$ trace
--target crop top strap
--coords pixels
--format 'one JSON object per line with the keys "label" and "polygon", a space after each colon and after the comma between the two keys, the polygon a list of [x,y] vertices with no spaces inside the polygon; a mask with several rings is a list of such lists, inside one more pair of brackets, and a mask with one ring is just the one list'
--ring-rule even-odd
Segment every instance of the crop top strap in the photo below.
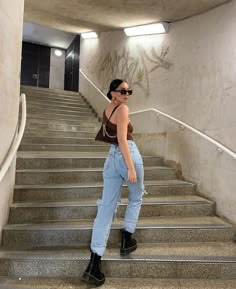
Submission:
{"label": "crop top strap", "polygon": [[109,118],[108,119],[109,121],[110,119],[116,110],[119,106],[118,104],[112,111]]}

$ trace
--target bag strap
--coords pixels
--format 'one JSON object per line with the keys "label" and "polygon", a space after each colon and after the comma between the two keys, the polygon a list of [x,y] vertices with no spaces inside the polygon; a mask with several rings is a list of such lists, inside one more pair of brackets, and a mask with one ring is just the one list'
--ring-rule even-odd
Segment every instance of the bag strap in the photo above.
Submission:
{"label": "bag strap", "polygon": [[[117,108],[120,106],[118,104],[112,111],[107,121],[106,122],[104,122],[102,123],[106,125],[107,122],[108,120],[109,121],[112,116]],[[105,114],[105,111],[104,112]]]}
{"label": "bag strap", "polygon": [[110,117],[107,119],[110,120],[110,119],[114,113],[115,111],[119,106],[118,104],[112,111]]}

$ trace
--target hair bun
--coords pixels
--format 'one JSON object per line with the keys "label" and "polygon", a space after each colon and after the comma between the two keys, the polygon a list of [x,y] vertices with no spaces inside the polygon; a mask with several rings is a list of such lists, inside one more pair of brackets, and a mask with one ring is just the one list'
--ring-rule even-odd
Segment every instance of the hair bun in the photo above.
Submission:
{"label": "hair bun", "polygon": [[109,90],[107,94],[108,99],[111,100],[112,98],[111,91]]}

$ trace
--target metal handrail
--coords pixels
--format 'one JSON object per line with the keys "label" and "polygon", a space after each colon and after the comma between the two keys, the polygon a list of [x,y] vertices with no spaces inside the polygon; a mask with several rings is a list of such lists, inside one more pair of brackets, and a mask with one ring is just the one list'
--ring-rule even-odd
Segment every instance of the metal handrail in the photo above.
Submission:
{"label": "metal handrail", "polygon": [[88,81],[89,82],[93,85],[91,86],[95,86],[94,87],[109,103],[110,101],[104,93],[94,84],[82,70],[83,69],[79,69],[80,72]]}
{"label": "metal handrail", "polygon": [[142,110],[130,113],[131,114],[143,113],[144,112],[153,111],[157,113],[157,116],[162,115],[171,120],[179,124],[182,131],[185,128],[187,128],[200,136],[207,140],[213,144],[217,147],[217,151],[218,153],[222,153],[223,151],[227,153],[232,157],[235,159],[236,159],[236,153],[235,153],[223,145],[213,139],[207,135],[198,130],[183,122],[159,110],[151,108],[151,109]]}
{"label": "metal handrail", "polygon": [[[213,139],[207,135],[189,125],[159,110],[152,108],[149,109],[141,110],[135,112],[131,112],[130,115],[147,112],[149,111],[153,111],[157,113],[157,116],[161,115],[179,124],[181,129],[187,128],[195,133],[213,144],[217,147],[217,152],[220,153],[225,152],[229,155],[235,159],[236,159],[236,153],[226,147]],[[80,68],[80,71],[91,84],[105,97],[106,97],[104,93],[99,89],[96,86],[84,73]]]}
{"label": "metal handrail", "polygon": [[0,167],[0,184],[12,162],[13,158],[14,158],[19,146],[23,136],[25,128],[26,122],[26,99],[25,94],[21,94],[20,98],[20,102],[22,105],[21,121],[20,123],[19,132],[17,127],[16,130],[13,140],[14,138],[14,140],[10,148],[5,157],[1,166]]}

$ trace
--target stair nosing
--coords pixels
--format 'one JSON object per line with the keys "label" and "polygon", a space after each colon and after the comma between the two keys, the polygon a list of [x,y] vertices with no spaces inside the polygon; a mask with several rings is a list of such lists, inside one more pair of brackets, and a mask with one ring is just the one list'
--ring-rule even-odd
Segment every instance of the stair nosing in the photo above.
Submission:
{"label": "stair nosing", "polygon": [[[55,225],[48,224],[48,222],[42,223],[35,223],[13,224],[9,224],[3,227],[3,231],[48,231],[49,229],[52,231],[60,231],[83,230],[92,230],[93,226],[92,221],[91,219],[91,224],[69,225],[53,224]],[[215,229],[219,230],[232,229],[232,226],[228,224],[205,224],[197,225],[193,224],[181,225],[180,224],[176,225],[157,225],[147,224],[145,225],[138,225],[136,226],[136,230],[148,230],[152,229],[157,230],[155,229],[164,230],[183,230],[181,231],[190,230],[210,230]],[[120,225],[112,225],[111,228],[113,230],[120,230],[122,226]]]}
{"label": "stair nosing", "polygon": [[[27,113],[27,118],[30,119],[42,119],[53,120],[57,120],[61,121],[59,120],[72,121],[77,121],[87,119],[85,116],[77,116],[77,118],[76,119],[58,118],[59,119],[52,118],[47,116],[49,115],[46,115],[42,117],[41,116],[29,113]],[[96,117],[93,115],[89,117],[94,119],[94,121],[98,121]]]}
{"label": "stair nosing", "polygon": [[35,144],[29,143],[21,143],[20,147],[21,146],[34,146],[32,147],[41,146],[55,146],[64,147],[62,146],[69,147],[89,147],[93,148],[94,146],[94,148],[99,147],[107,147],[106,145],[88,144],[75,144],[59,143],[60,144],[56,143],[52,143],[54,144],[50,143],[49,144],[47,143],[39,143],[37,144],[33,143]]}
{"label": "stair nosing", "polygon": [[[136,262],[161,262],[170,263],[174,262],[189,263],[236,263],[236,256],[204,256],[198,255],[200,256],[183,255],[185,256],[179,255],[157,255],[153,256],[149,255],[136,255],[131,257],[129,256],[114,256],[105,255],[103,257],[103,261]],[[89,251],[88,249],[88,253],[80,253],[76,254],[74,253],[64,252],[63,255],[59,254],[56,255],[52,253],[45,252],[38,254],[34,252],[30,255],[24,254],[23,250],[19,253],[10,251],[8,252],[0,252],[0,259],[7,259],[14,260],[12,259],[23,260],[77,260],[86,261],[90,259]]]}
{"label": "stair nosing", "polygon": [[[46,101],[36,100],[36,99],[34,100],[27,100],[27,104],[31,106],[32,104],[33,106],[42,105],[46,106],[48,105],[53,107],[58,105],[60,107],[65,107],[72,108],[83,107],[88,108],[88,105],[84,104],[86,103],[81,102],[80,104],[76,103],[62,102],[64,101],[60,102],[53,102],[46,100],[48,101],[44,100]],[[73,106],[74,105],[76,106]]]}
{"label": "stair nosing", "polygon": [[[82,171],[86,172],[99,172],[103,171],[103,167],[98,167],[94,168],[73,168],[51,169],[16,169],[16,172],[23,173],[45,173],[50,172],[54,173],[67,172],[78,172]],[[144,169],[144,171],[156,170],[160,170],[175,171],[173,168],[162,166],[146,166]]]}
{"label": "stair nosing", "polygon": [[[31,202],[16,202],[14,203],[9,207],[14,208],[49,208],[80,207],[97,207],[97,203],[96,199],[93,200],[89,199],[88,200],[80,202],[81,201],[59,201],[55,202],[51,201]],[[143,199],[142,206],[145,205],[149,206],[156,205],[161,205],[165,206],[174,205],[181,205],[179,206],[186,205],[197,205],[204,204],[211,205],[215,203],[206,199],[205,200],[199,196],[199,200],[172,200],[160,201],[156,200],[150,201],[146,198]],[[119,204],[119,206],[127,206],[128,202],[125,198]],[[158,197],[155,198],[158,199]]]}
{"label": "stair nosing", "polygon": [[[31,188],[36,189],[51,189],[76,188],[86,188],[91,187],[89,188],[96,187],[103,187],[103,183],[101,182],[97,182],[95,183],[88,183],[82,184],[84,183],[77,184],[79,183],[63,184],[55,184],[45,185],[47,184],[41,185],[15,185],[15,189],[27,189]],[[149,186],[147,185],[164,186],[180,186],[193,187],[197,186],[193,183],[184,181],[177,180],[179,179],[175,179],[173,180],[160,180],[152,181],[148,180],[144,182],[144,185]],[[124,187],[127,187],[127,184],[123,184]],[[173,183],[169,184],[170,181]]]}
{"label": "stair nosing", "polygon": [[[68,136],[64,137],[52,136],[30,136],[26,135],[28,136],[24,136],[22,140],[21,144],[28,144],[23,142],[25,138],[37,138],[44,139],[42,138],[51,139],[62,139],[60,138],[67,139],[74,139],[89,140],[93,140],[95,141],[93,137],[78,137]],[[79,131],[70,131],[73,132],[81,132]]]}
{"label": "stair nosing", "polygon": [[[54,114],[47,112],[46,112],[42,114],[41,112],[41,115],[44,115],[46,119],[47,114],[48,115],[50,115],[59,116],[57,117],[63,116],[68,117],[73,119],[73,117],[76,121],[76,119],[80,120],[82,115],[78,115],[74,114],[75,115],[71,114],[73,115],[69,114],[62,114],[52,113]],[[93,112],[91,110],[91,113],[89,113],[89,117],[92,117],[96,118]],[[88,116],[87,117],[86,113],[82,116],[86,119]],[[27,116],[29,113],[28,111]]]}
{"label": "stair nosing", "polygon": [[75,113],[81,114],[92,113],[92,109],[84,109],[78,108],[77,110],[63,109],[49,108],[51,107],[45,108],[37,106],[39,107],[35,107],[29,106],[27,108],[28,113],[29,112],[32,110],[38,110],[42,111],[41,110],[46,113],[46,112],[50,112],[54,113],[55,112],[59,113],[64,112],[62,113],[66,112]]}
{"label": "stair nosing", "polygon": [[[51,132],[55,132],[70,133],[92,133],[89,131],[88,130],[82,131],[84,130],[80,131],[74,131],[66,130],[46,129],[47,130],[38,128],[37,129],[35,128],[31,129],[33,128],[27,128],[25,131],[26,135],[28,133],[34,132],[38,132],[38,130],[40,134],[41,131],[45,132],[45,131],[49,133]],[[95,132],[91,132],[93,133],[95,134]],[[36,135],[35,137],[37,137]]]}
{"label": "stair nosing", "polygon": [[[36,159],[40,158],[39,159],[43,158],[46,159],[55,159],[59,158],[60,159],[71,158],[75,159],[79,158],[84,159],[106,159],[107,155],[107,152],[105,156],[105,153],[104,156],[69,156],[58,156],[40,155],[34,154],[34,156],[26,155],[27,152],[22,154],[22,151],[18,151],[17,153],[17,157],[21,158],[25,158],[27,159],[29,158]],[[153,158],[162,160],[163,159],[162,157],[154,156],[142,156],[143,159],[153,159]],[[31,154],[33,153],[29,152],[27,153]],[[84,139],[88,139],[86,138],[81,138]],[[21,153],[22,155],[22,156],[20,155]]]}
{"label": "stair nosing", "polygon": [[[151,217],[143,217],[138,221],[137,225],[137,229],[144,228],[142,229],[158,228],[162,228],[166,229],[171,228],[181,228],[185,229],[194,228],[217,228],[215,227],[224,228],[232,228],[233,225],[217,216],[198,216],[194,217],[180,216],[174,218],[175,223],[170,223],[170,221],[174,221],[172,216],[159,216],[154,219]],[[45,229],[52,227],[54,229],[61,229],[70,230],[71,228],[80,229],[91,229],[93,226],[93,220],[85,218],[86,219],[69,219],[57,221],[53,220],[49,220],[48,222],[34,223],[8,224],[5,225],[3,229],[8,228],[12,230],[16,229],[25,228],[26,230],[36,229],[40,228]],[[114,223],[112,225],[112,229],[120,229],[122,226],[122,222],[123,218],[116,218]],[[178,221],[178,223],[175,222]]]}
{"label": "stair nosing", "polygon": [[89,106],[84,103],[82,103],[76,106],[70,105],[69,106],[64,103],[50,103],[52,102],[47,103],[47,101],[38,101],[40,100],[30,101],[29,100],[27,101],[28,107],[34,107],[43,108],[38,106],[43,106],[51,108],[59,107],[60,108],[79,108],[88,110],[91,109]]}

